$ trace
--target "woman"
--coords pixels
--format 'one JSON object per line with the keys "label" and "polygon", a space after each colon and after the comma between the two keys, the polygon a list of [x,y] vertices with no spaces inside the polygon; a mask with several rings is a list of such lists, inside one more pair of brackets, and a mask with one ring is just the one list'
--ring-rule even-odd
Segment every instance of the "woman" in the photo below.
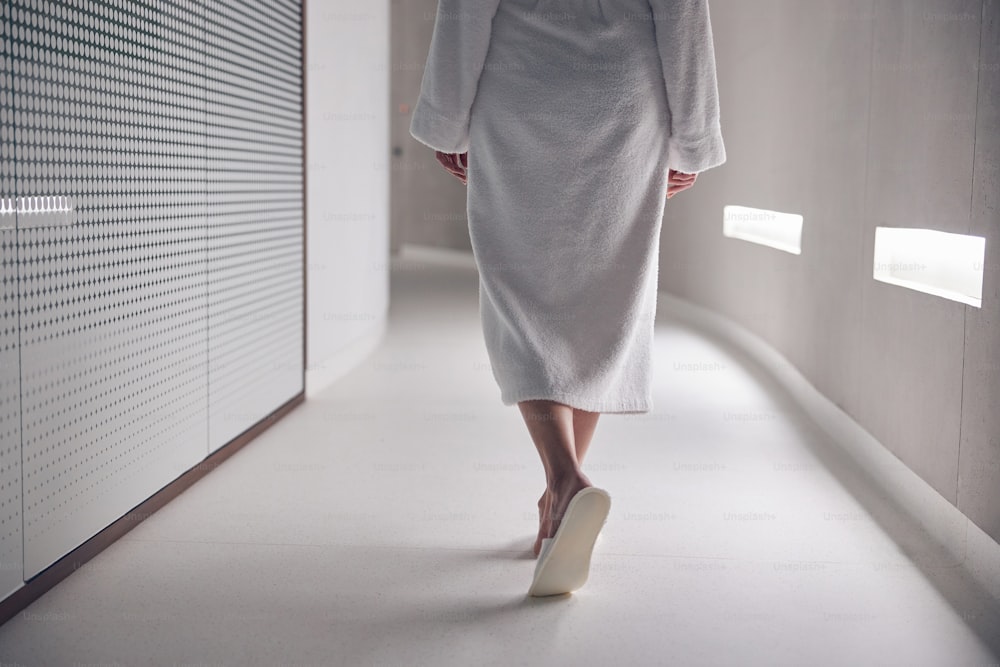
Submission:
{"label": "woman", "polygon": [[530,594],[539,595],[571,592],[586,582],[592,548],[611,503],[605,491],[595,488],[580,468],[601,413],[648,413],[652,408],[650,366],[657,283],[659,236],[666,200],[694,184],[698,173],[726,162],[721,132],[713,41],[707,0],[439,0],[430,50],[410,128],[413,138],[435,150],[438,162],[467,185],[469,232],[480,276],[480,314],[491,367],[505,406],[517,403],[545,469],[547,488],[538,502],[541,523],[533,551],[540,556]]}

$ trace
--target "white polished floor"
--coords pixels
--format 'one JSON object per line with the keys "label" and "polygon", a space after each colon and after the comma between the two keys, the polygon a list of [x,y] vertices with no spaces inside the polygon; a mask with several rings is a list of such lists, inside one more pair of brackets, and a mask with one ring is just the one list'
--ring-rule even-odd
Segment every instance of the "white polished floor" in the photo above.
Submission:
{"label": "white polished floor", "polygon": [[0,629],[0,664],[53,667],[64,665],[673,665],[862,665],[980,667],[1000,664],[1000,607],[838,455],[769,380],[731,351],[674,321],[661,309],[657,330],[655,412],[642,416],[604,415],[584,467],[594,483],[610,491],[613,509],[595,552],[590,582],[572,597],[526,599],[534,562],[529,553],[537,525],[536,500],[544,488],[541,468],[516,408],[502,406],[487,360],[478,321],[476,272],[469,261],[407,248],[394,267],[388,337],[371,358],[319,397],[311,399]]}

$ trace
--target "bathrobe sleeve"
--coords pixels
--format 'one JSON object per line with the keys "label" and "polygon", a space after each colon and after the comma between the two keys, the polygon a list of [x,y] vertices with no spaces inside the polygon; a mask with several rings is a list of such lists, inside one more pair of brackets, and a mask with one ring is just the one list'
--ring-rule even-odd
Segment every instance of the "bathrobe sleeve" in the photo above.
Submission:
{"label": "bathrobe sleeve", "polygon": [[652,13],[656,40],[662,66],[669,112],[669,125],[668,168],[684,173],[698,173],[722,164],[727,160],[721,130],[714,45],[709,12],[708,0],[648,0]]}
{"label": "bathrobe sleeve", "polygon": [[413,109],[410,126],[410,134],[422,143],[436,150],[448,153],[465,153],[469,148],[469,116],[485,61],[491,36],[492,22],[500,0],[439,0],[428,57],[422,78],[420,95]]}

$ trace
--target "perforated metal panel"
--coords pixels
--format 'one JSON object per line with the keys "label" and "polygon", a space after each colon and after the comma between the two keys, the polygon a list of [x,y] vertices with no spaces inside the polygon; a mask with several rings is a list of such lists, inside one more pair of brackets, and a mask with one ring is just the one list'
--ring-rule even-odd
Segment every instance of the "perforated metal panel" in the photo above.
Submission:
{"label": "perforated metal panel", "polygon": [[0,594],[4,594],[75,548],[303,390],[303,222],[301,5],[291,1],[115,0],[0,0],[5,14],[0,94],[3,170],[0,203]]}
{"label": "perforated metal panel", "polygon": [[217,449],[303,389],[303,223],[301,3],[290,0],[213,1],[206,3],[208,106],[209,345],[210,449]]}
{"label": "perforated metal panel", "polygon": [[13,170],[13,105],[10,66],[9,23],[9,6],[6,0],[0,0],[0,598],[22,585],[21,455],[19,362],[18,339],[17,251],[13,203],[16,199]]}
{"label": "perforated metal panel", "polygon": [[207,447],[207,361],[205,108],[202,6],[188,0],[120,0],[59,2],[11,0],[15,121],[17,129],[15,152],[16,189],[18,197],[66,197],[75,204],[74,225],[23,226],[18,215],[25,576],[32,576],[130,510],[206,456]]}

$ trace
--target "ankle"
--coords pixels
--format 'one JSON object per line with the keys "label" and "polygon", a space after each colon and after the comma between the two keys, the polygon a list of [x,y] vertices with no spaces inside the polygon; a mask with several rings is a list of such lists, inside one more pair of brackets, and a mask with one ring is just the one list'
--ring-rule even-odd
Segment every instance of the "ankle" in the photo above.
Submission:
{"label": "ankle", "polygon": [[547,493],[551,497],[557,498],[568,493],[574,493],[584,487],[593,486],[589,479],[578,467],[552,476],[548,481]]}

